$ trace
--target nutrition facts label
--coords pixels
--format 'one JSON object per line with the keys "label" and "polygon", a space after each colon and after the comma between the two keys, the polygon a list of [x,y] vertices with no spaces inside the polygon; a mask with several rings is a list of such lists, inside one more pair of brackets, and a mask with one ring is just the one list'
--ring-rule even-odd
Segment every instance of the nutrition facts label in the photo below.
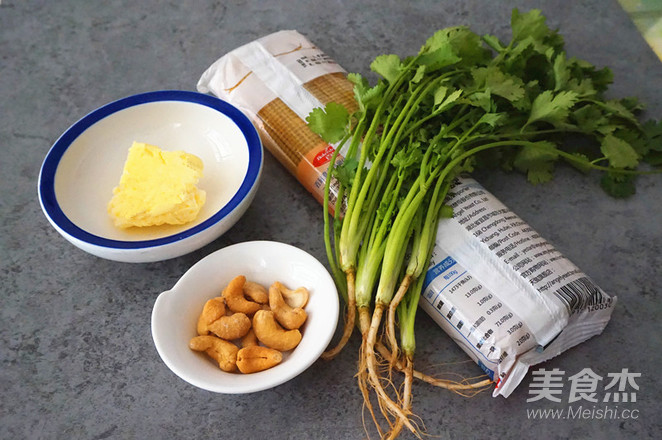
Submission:
{"label": "nutrition facts label", "polygon": [[523,320],[512,310],[452,258],[445,253],[436,246],[430,268],[427,273],[420,305],[462,346],[491,378],[496,380],[497,367],[503,363],[512,364],[515,352],[506,348],[514,340],[517,347],[525,351],[533,348],[536,344]]}

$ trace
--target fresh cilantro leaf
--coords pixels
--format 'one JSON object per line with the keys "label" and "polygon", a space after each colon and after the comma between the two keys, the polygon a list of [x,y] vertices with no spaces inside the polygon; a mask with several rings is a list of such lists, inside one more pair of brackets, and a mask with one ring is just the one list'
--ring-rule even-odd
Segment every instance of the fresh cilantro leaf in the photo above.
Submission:
{"label": "fresh cilantro leaf", "polygon": [[452,47],[456,55],[461,58],[461,66],[471,66],[480,65],[489,62],[491,58],[491,52],[483,46],[483,41],[480,36],[473,32],[467,26],[458,26],[450,29],[448,33],[448,38]]}
{"label": "fresh cilantro leaf", "polygon": [[436,111],[442,111],[450,106],[458,100],[462,94],[462,90],[456,90],[447,95],[448,90],[445,86],[441,86],[434,92],[434,103]]}
{"label": "fresh cilantro leaf", "polygon": [[357,73],[353,73],[351,72],[347,74],[347,78],[350,82],[356,86],[360,85],[365,88],[369,87],[368,81],[361,75]]}
{"label": "fresh cilantro leaf", "polygon": [[443,102],[446,96],[449,88],[443,85],[439,85],[434,92],[433,96],[434,100],[434,105],[437,106]]}
{"label": "fresh cilantro leaf", "polygon": [[643,131],[629,127],[627,128],[622,128],[618,129],[613,132],[614,136],[625,141],[632,147],[639,157],[643,157],[647,155],[650,149],[653,144],[652,144]]}
{"label": "fresh cilantro leaf", "polygon": [[601,126],[610,123],[604,115],[600,107],[593,104],[587,104],[577,109],[572,112],[572,119],[580,130],[586,133],[592,133],[597,130]]}
{"label": "fresh cilantro leaf", "polygon": [[662,165],[662,121],[655,121],[649,120],[642,125],[642,130],[645,137],[648,150],[643,159],[646,163],[656,166]]}
{"label": "fresh cilantro leaf", "polygon": [[635,194],[636,191],[634,183],[634,176],[630,175],[625,175],[613,173],[605,173],[601,179],[600,183],[603,190],[613,197],[618,198],[625,198]]}
{"label": "fresh cilantro leaf", "polygon": [[425,44],[421,49],[421,53],[429,52],[433,52],[441,48],[449,47],[454,48],[459,48],[465,45],[476,47],[480,47],[480,38],[466,27],[464,26],[457,26],[443,29],[437,31],[430,37],[426,40]]}
{"label": "fresh cilantro leaf", "polygon": [[355,177],[358,166],[358,161],[354,158],[346,158],[343,162],[334,169],[334,173],[339,182],[346,187],[351,187]]}
{"label": "fresh cilantro leaf", "polygon": [[603,108],[610,112],[616,116],[626,120],[630,122],[636,126],[639,126],[639,122],[636,117],[629,108],[625,106],[621,100],[609,100],[602,103]]}
{"label": "fresh cilantro leaf", "polygon": [[566,158],[567,163],[568,163],[576,169],[583,173],[588,173],[591,169],[589,165],[591,160],[584,154],[575,152],[571,155],[575,157],[579,160],[571,160]]}
{"label": "fresh cilantro leaf", "polygon": [[527,173],[527,178],[529,182],[535,185],[549,182],[553,179],[554,167],[554,162],[541,162],[532,165],[528,168]]}
{"label": "fresh cilantro leaf", "polygon": [[565,88],[576,93],[581,97],[594,97],[597,93],[592,81],[590,78],[570,78],[566,84]]}
{"label": "fresh cilantro leaf", "polygon": [[559,34],[557,30],[551,30],[549,34],[545,38],[545,43],[550,46],[554,48],[557,52],[563,50],[565,44],[563,36]]}
{"label": "fresh cilantro leaf", "polygon": [[531,54],[527,52],[544,53],[546,52],[547,46],[542,44],[541,42],[533,37],[529,36],[519,41],[513,46],[511,48],[507,54],[510,60],[509,65],[512,66],[520,58],[525,61]]}
{"label": "fresh cilantro leaf", "polygon": [[476,92],[472,94],[468,97],[471,104],[472,105],[480,108],[486,112],[491,112],[496,107],[492,99],[491,94],[489,89],[487,89],[482,91]]}
{"label": "fresh cilantro leaf", "polygon": [[571,73],[568,69],[568,67],[565,53],[560,53],[554,58],[553,65],[553,69],[555,81],[555,86],[554,90],[558,91],[562,90],[566,88],[571,77]]}
{"label": "fresh cilantro leaf", "polygon": [[602,141],[600,147],[601,151],[609,161],[610,165],[616,168],[634,168],[638,165],[639,157],[631,145],[624,140],[612,135],[607,135]]}
{"label": "fresh cilantro leaf", "polygon": [[551,142],[539,141],[535,145],[522,147],[518,152],[514,159],[513,166],[518,170],[527,174],[528,180],[534,184],[545,183],[552,179],[554,168],[554,162],[558,157],[555,146]]}
{"label": "fresh cilantro leaf", "polygon": [[478,122],[480,124],[487,124],[493,128],[500,124],[507,116],[505,113],[486,113],[481,116]]}
{"label": "fresh cilantro leaf", "polygon": [[381,55],[375,58],[370,67],[372,71],[382,76],[387,81],[390,83],[394,83],[402,72],[404,68],[400,59],[397,55],[391,54],[386,55]]}
{"label": "fresh cilantro leaf", "polygon": [[642,129],[647,138],[651,142],[650,149],[657,151],[662,151],[662,121],[649,120],[642,124]]}
{"label": "fresh cilantro leaf", "polygon": [[570,91],[563,91],[556,94],[548,90],[543,92],[534,99],[528,121],[526,122],[525,126],[537,121],[545,121],[557,125],[565,122],[571,108],[577,100],[577,93]]}
{"label": "fresh cilantro leaf", "polygon": [[645,105],[636,97],[631,96],[631,97],[620,98],[620,103],[628,109],[633,114],[642,110],[645,108]]}
{"label": "fresh cilantro leaf", "polygon": [[404,169],[409,168],[414,165],[421,163],[423,158],[423,153],[420,148],[421,143],[417,141],[411,144],[408,148],[403,148],[398,151],[394,156],[391,162],[396,168],[400,168]]}
{"label": "fresh cilantro leaf", "polygon": [[585,70],[583,74],[590,76],[593,84],[596,89],[601,92],[607,90],[608,86],[613,83],[613,74],[612,70],[606,67],[598,70],[593,66],[591,66]]}
{"label": "fresh cilantro leaf", "polygon": [[504,73],[496,66],[475,68],[471,71],[472,75],[477,84],[490,90],[491,94],[500,96],[512,102],[516,102],[524,98],[525,94],[524,84],[520,78]]}
{"label": "fresh cilantro leaf", "polygon": [[526,13],[521,14],[518,9],[513,9],[511,16],[512,37],[514,41],[521,41],[529,37],[541,41],[552,32],[550,30],[546,24],[546,18],[542,15],[540,10],[534,9]]}
{"label": "fresh cilantro leaf", "polygon": [[349,119],[349,114],[346,108],[340,104],[333,102],[329,102],[324,109],[320,108],[316,108],[310,113],[306,119],[309,127],[313,132],[318,134],[325,141],[331,143],[337,143],[345,136]]}
{"label": "fresh cilantro leaf", "polygon": [[462,164],[457,167],[456,167],[455,171],[457,174],[468,173],[472,173],[475,169],[477,161],[475,155],[469,157],[462,162]]}
{"label": "fresh cilantro leaf", "polygon": [[596,126],[595,133],[604,136],[614,134],[617,130],[626,128],[623,124],[618,124],[608,121],[607,123],[600,125]]}
{"label": "fresh cilantro leaf", "polygon": [[434,50],[425,52],[420,56],[418,61],[420,65],[426,66],[426,71],[431,72],[452,65],[461,60],[454,52],[453,47],[449,44],[441,46]]}
{"label": "fresh cilantro leaf", "polygon": [[434,33],[426,42],[419,54],[421,63],[428,65],[429,70],[433,70],[456,64],[465,67],[471,67],[489,62],[491,55],[489,49],[485,48],[480,36],[471,31],[467,26],[457,26],[440,30]]}
{"label": "fresh cilantro leaf", "polygon": [[445,205],[442,205],[439,212],[439,216],[442,218],[452,218],[454,214],[454,211],[452,206],[443,204]]}
{"label": "fresh cilantro leaf", "polygon": [[383,96],[383,93],[386,87],[384,83],[380,82],[373,87],[370,87],[367,79],[358,74],[350,73],[347,77],[349,81],[354,84],[354,95],[360,109],[364,112],[368,109],[377,106]]}
{"label": "fresh cilantro leaf", "polygon": [[651,165],[656,166],[662,166],[662,152],[660,151],[653,151],[651,150],[643,159],[645,162]]}
{"label": "fresh cilantro leaf", "polygon": [[420,65],[416,70],[414,77],[411,80],[412,83],[417,83],[421,81],[424,77],[426,72],[426,66],[424,65]]}
{"label": "fresh cilantro leaf", "polygon": [[487,34],[482,36],[483,40],[492,48],[498,52],[501,52],[505,50],[505,47],[498,38],[498,37],[491,35]]}

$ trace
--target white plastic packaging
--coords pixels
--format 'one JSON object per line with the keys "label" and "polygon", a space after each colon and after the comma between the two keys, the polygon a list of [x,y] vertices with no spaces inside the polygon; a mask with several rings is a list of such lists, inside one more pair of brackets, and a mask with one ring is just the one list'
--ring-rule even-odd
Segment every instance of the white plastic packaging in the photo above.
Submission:
{"label": "white plastic packaging", "polygon": [[454,210],[453,218],[440,220],[430,266],[427,272],[420,305],[496,383],[494,395],[508,396],[523,379],[530,366],[543,362],[603,331],[610,318],[616,298],[609,296],[593,283],[590,278],[495,197],[471,178],[460,178],[455,181],[446,201]]}
{"label": "white plastic packaging", "polygon": [[[356,107],[352,83],[347,80],[345,70],[301,34],[293,30],[282,30],[268,35],[237,48],[217,60],[202,75],[197,85],[198,92],[206,93],[210,92],[240,108],[252,121],[258,130],[264,145],[274,156],[321,203],[324,197],[324,184],[329,161],[337,146],[327,143],[309,129],[305,120],[314,108],[323,107],[330,101],[344,105],[351,113]],[[336,186],[332,186],[330,207],[332,211],[337,191]]]}

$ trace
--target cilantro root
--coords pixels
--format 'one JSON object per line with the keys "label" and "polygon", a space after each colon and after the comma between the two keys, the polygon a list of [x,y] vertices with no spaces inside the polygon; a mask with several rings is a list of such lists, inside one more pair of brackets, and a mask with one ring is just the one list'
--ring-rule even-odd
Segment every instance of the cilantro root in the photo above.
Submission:
{"label": "cilantro root", "polygon": [[[359,109],[353,115],[334,102],[312,112],[307,119],[310,128],[329,142],[349,145],[342,161],[331,160],[324,199],[325,247],[332,272],[347,306],[345,325],[339,344],[325,353],[327,359],[338,354],[353,332],[357,320],[362,339],[356,380],[380,436],[396,437],[404,427],[421,436],[412,413],[412,383],[414,379],[467,396],[486,388],[490,380],[449,381],[427,376],[414,369],[415,345],[414,320],[440,217],[452,215],[452,209],[443,203],[453,180],[460,174],[495,166],[524,173],[532,184],[546,183],[553,178],[556,165],[562,161],[582,171],[602,172],[601,188],[614,197],[627,197],[635,192],[635,177],[661,171],[639,169],[642,162],[654,166],[662,164],[662,124],[652,121],[641,123],[637,118],[641,107],[634,98],[608,99],[604,96],[612,79],[611,71],[566,55],[561,35],[547,27],[544,16],[537,9],[523,14],[514,9],[511,18],[511,38],[507,43],[492,35],[478,35],[463,25],[439,30],[427,39],[417,54],[403,59],[393,54],[378,56],[369,67],[380,77],[374,86],[359,74],[349,74]],[[339,196],[333,218],[328,211],[330,178],[339,181]],[[371,404],[375,398],[388,427],[384,431]],[[402,388],[392,384],[392,371],[403,372]]]}
{"label": "cilantro root", "polygon": [[354,273],[350,271],[347,274],[347,309],[345,321],[341,338],[335,347],[324,352],[321,357],[326,360],[330,360],[339,354],[351,337],[355,325],[356,309],[356,302],[354,292]]}

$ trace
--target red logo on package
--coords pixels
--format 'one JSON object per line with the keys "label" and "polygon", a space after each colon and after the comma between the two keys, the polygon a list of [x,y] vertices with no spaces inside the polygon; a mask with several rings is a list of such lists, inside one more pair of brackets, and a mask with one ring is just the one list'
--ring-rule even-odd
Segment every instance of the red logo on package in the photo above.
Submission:
{"label": "red logo on package", "polygon": [[314,167],[318,167],[325,164],[329,162],[335,150],[331,145],[327,145],[327,147],[319,152],[314,158],[312,163]]}

